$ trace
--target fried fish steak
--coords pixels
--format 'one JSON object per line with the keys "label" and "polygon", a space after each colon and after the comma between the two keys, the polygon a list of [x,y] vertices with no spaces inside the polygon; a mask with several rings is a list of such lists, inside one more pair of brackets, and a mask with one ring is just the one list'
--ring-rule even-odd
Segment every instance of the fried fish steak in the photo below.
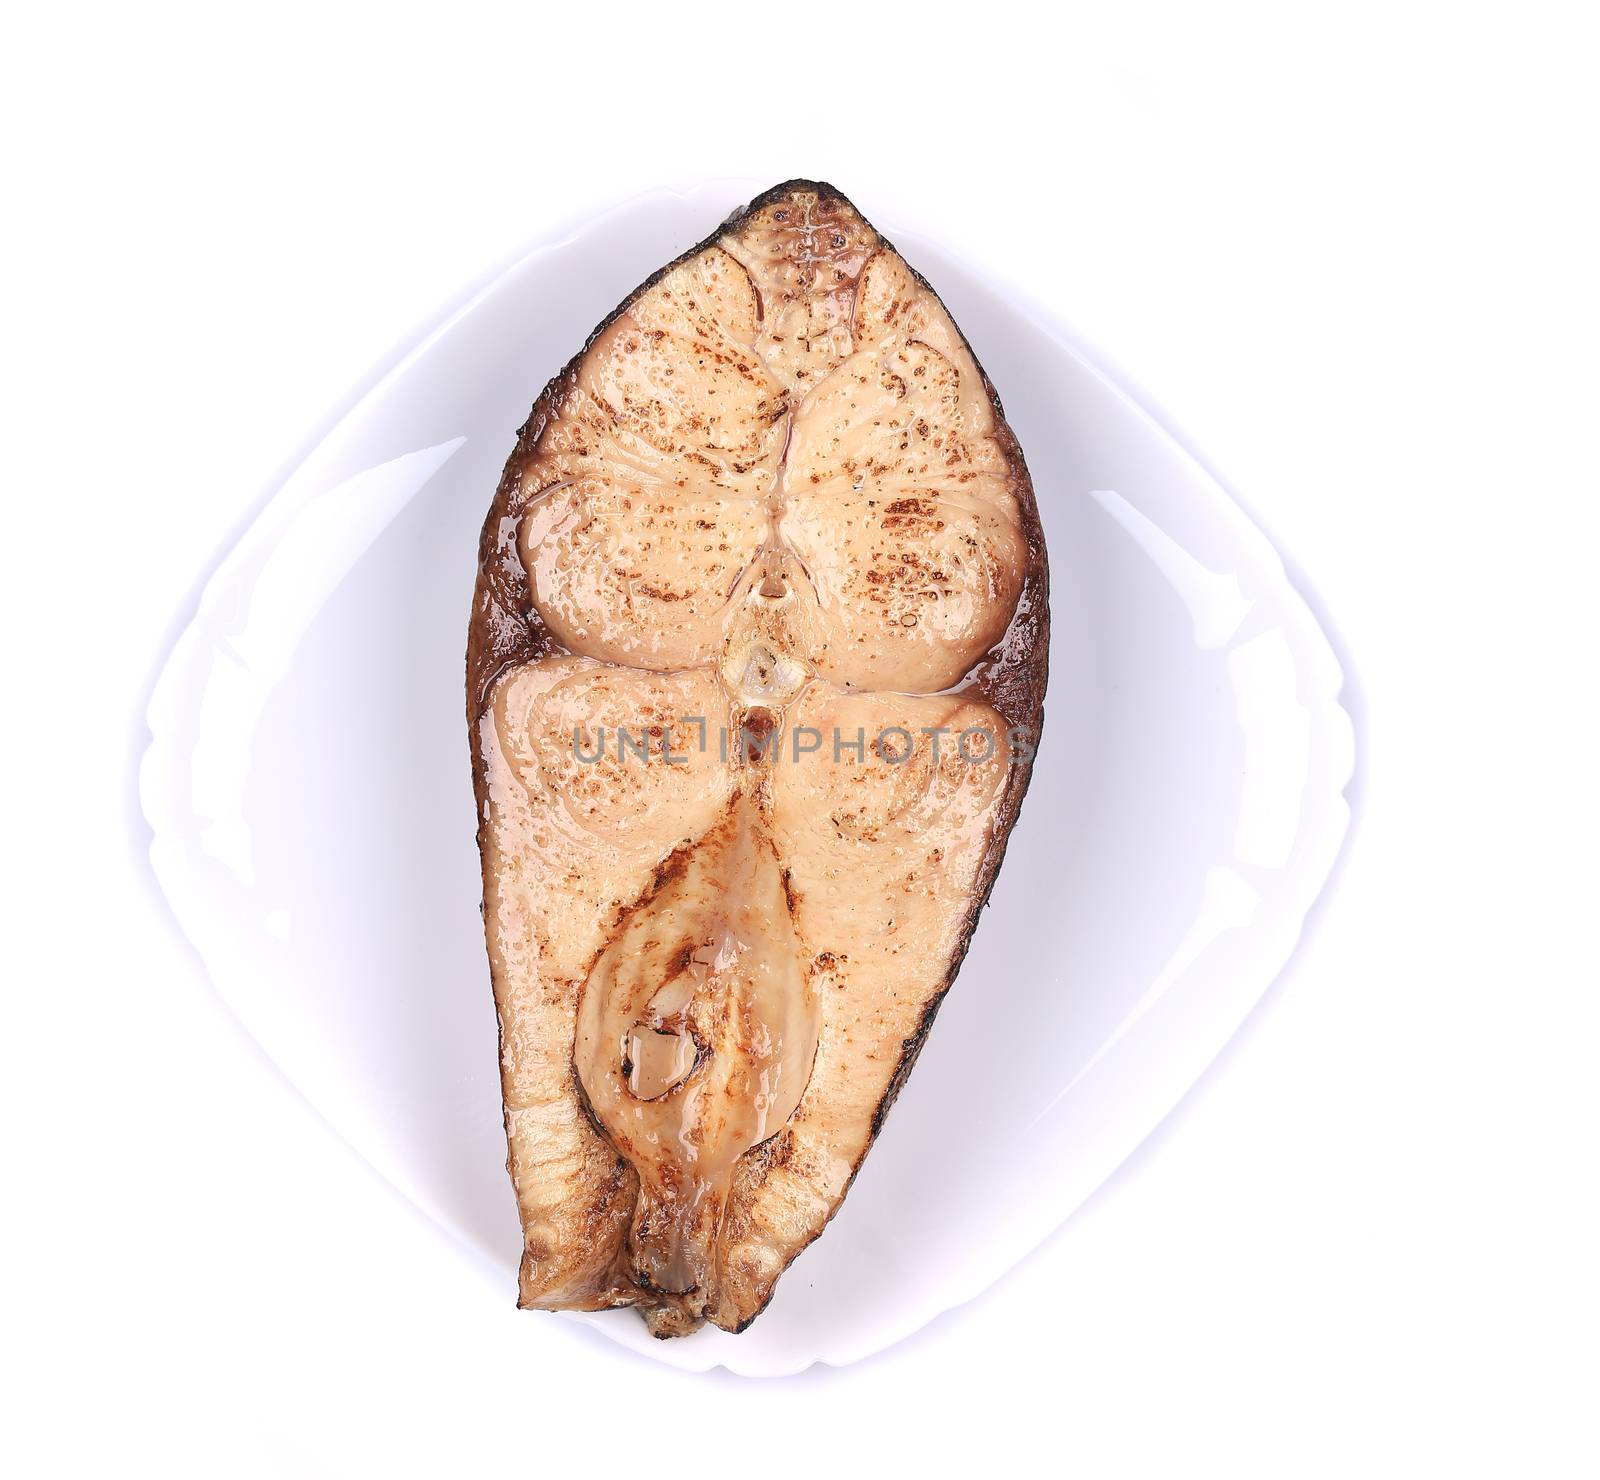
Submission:
{"label": "fried fish steak", "polygon": [[1047,567],[1032,485],[993,388],[939,298],[841,194],[825,184],[795,180],[767,192],[629,296],[539,397],[512,453],[484,527],[467,653],[467,698],[511,1174],[524,1232],[518,1304],[554,1310],[637,1305],[655,1335],[684,1335],[705,1321],[738,1332],[764,1309],[782,1272],[836,1212],[902,1084],[962,960],[1024,795],[1042,718],[1048,643]]}

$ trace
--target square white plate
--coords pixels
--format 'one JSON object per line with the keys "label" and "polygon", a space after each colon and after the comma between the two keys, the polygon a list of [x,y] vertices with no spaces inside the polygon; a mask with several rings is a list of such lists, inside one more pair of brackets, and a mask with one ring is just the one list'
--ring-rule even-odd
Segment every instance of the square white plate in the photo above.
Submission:
{"label": "square white plate", "polygon": [[[1345,836],[1354,744],[1334,650],[1265,537],[1189,454],[1040,312],[892,223],[888,234],[944,297],[1004,399],[1032,472],[1050,549],[1054,630],[1044,745],[991,905],[916,1070],[834,1224],[791,1268],[769,1310],[747,1333],[653,1342],[632,1311],[578,1317],[662,1361],[769,1375],[873,1354],[983,1290],[1047,1237],[1170,1111],[1286,963]],[[160,884],[228,1004],[326,1120],[472,1256],[493,1262],[512,1301],[520,1238],[504,1162],[494,1019],[483,943],[463,691],[463,655],[479,528],[516,430],[544,384],[637,282],[709,231],[743,197],[728,184],[638,198],[533,251],[482,289],[377,382],[283,485],[212,577],[153,694],[140,788]]]}

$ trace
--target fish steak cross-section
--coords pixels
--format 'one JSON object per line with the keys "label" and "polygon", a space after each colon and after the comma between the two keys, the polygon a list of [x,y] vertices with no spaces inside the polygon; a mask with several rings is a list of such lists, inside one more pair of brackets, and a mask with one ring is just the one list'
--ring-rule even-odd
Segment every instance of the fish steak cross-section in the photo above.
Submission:
{"label": "fish steak cross-section", "polygon": [[511,457],[484,528],[468,648],[468,700],[483,868],[486,935],[499,1020],[509,1164],[524,1232],[519,1303],[546,1309],[636,1305],[658,1336],[684,1335],[704,1322],[739,1331],[766,1307],[780,1274],[838,1210],[960,965],[1023,800],[1042,719],[1048,637],[1047,568],[1032,486],[995,392],[939,298],[837,190],[793,181],[768,192],[629,297],[539,398]]}

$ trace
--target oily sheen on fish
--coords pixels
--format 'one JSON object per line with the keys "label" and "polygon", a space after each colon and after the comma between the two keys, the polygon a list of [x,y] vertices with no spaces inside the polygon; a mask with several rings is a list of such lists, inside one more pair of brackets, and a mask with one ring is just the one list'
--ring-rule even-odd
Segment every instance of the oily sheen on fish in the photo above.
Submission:
{"label": "oily sheen on fish", "polygon": [[1048,634],[1047,571],[1033,489],[994,390],[937,295],[831,186],[796,180],[770,190],[634,292],[540,395],[512,453],[484,527],[468,645],[467,695],[483,869],[485,931],[498,1013],[509,1166],[524,1231],[519,1304],[545,1309],[636,1305],[656,1335],[682,1335],[704,1322],[739,1331],[764,1309],[784,1268],[825,1228],[858,1171],[960,965],[1026,790],[1042,717]]}

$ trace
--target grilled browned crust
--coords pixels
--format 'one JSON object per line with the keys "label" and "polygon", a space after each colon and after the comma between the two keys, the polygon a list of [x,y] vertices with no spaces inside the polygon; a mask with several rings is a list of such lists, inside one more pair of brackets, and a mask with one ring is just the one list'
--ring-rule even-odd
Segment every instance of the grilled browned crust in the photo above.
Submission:
{"label": "grilled browned crust", "polygon": [[[847,197],[828,183],[797,179],[773,186],[722,222],[702,240],[650,276],[599,323],[576,355],[544,388],[521,427],[482,529],[466,657],[466,705],[470,745],[496,679],[511,667],[569,650],[548,630],[534,606],[517,544],[523,473],[553,412],[573,388],[579,367],[600,335],[666,274],[741,227],[750,216],[792,194],[808,194],[855,209]],[[1042,734],[1043,704],[1048,677],[1049,585],[1045,544],[1034,491],[1020,446],[1006,421],[998,394],[964,334],[998,422],[997,433],[1011,465],[1027,556],[1020,598],[1006,634],[969,675],[969,684],[1014,728],[1028,736],[1035,750]],[[851,1173],[852,1183],[916,1061],[943,1000],[960,970],[982,911],[989,898],[1032,775],[1031,763],[1013,765],[995,811],[995,824],[971,894],[971,903],[941,988],[927,1004],[915,1033],[903,1040],[899,1062],[874,1115],[868,1140]],[[484,831],[488,805],[486,773],[476,744],[472,748],[480,853],[487,860]],[[784,1133],[780,1130],[749,1156],[781,1154]],[[768,1304],[777,1282],[774,1278],[761,1305],[736,1327],[743,1331]],[[597,1291],[589,1309],[617,1303],[607,1292]],[[932,285],[908,263],[914,278],[937,297]],[[809,1244],[809,1240],[791,1253],[788,1264]],[[892,243],[880,235],[880,246],[892,250]],[[618,1156],[619,1176],[626,1163]]]}

